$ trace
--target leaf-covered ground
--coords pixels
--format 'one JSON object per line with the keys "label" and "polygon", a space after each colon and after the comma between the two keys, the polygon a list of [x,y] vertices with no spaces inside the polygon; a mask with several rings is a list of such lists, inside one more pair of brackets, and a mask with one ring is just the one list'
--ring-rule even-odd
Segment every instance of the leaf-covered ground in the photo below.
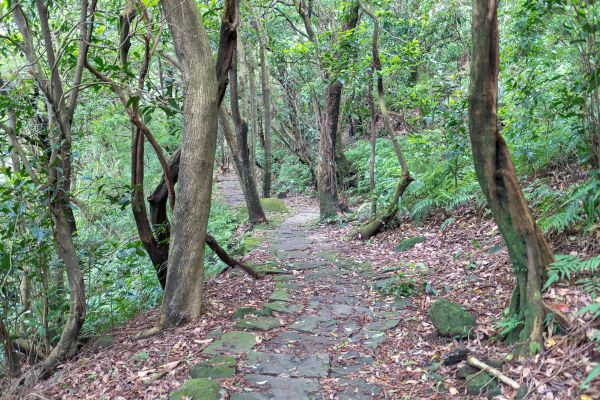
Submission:
{"label": "leaf-covered ground", "polygon": [[[392,284],[373,291],[373,285],[357,285],[362,275],[350,273],[331,281],[307,279],[307,271],[291,271],[299,286],[290,285],[290,301],[318,314],[325,312],[313,300],[318,297],[322,304],[337,303],[343,280],[361,298],[366,309],[377,304],[402,304],[400,323],[385,331],[385,340],[367,355],[374,357],[350,376],[382,389],[372,398],[391,399],[457,399],[478,397],[466,393],[466,381],[455,376],[462,364],[445,366],[440,363],[451,352],[466,347],[479,358],[503,362],[502,370],[508,376],[528,387],[530,398],[549,399],[600,398],[597,381],[584,393],[577,387],[598,360],[587,337],[593,324],[587,315],[577,315],[575,311],[592,301],[572,284],[560,283],[545,293],[546,300],[573,319],[576,328],[568,336],[547,336],[548,351],[522,364],[511,357],[511,348],[495,339],[500,331],[497,325],[508,302],[513,282],[508,256],[494,222],[480,210],[464,206],[450,213],[438,213],[420,226],[404,219],[396,226],[367,242],[356,240],[353,225],[305,225],[306,236],[322,238],[321,256],[331,254],[328,265],[332,268],[344,265],[371,265],[370,283],[396,276]],[[27,398],[104,399],[165,398],[187,380],[190,367],[209,357],[201,352],[225,332],[236,330],[233,315],[240,307],[262,308],[273,292],[277,278],[270,276],[254,281],[236,270],[206,282],[207,311],[202,320],[140,340],[134,340],[134,335],[156,323],[158,312],[154,310],[142,313],[124,326],[108,332],[106,337],[87,344],[74,359],[60,366],[59,372],[30,391]],[[427,315],[428,307],[439,296],[461,304],[476,316],[478,325],[467,340],[460,342],[438,336]],[[274,312],[282,326],[265,332],[257,332],[258,342],[255,349],[285,354],[289,349],[278,348],[275,339],[298,319],[298,315]],[[249,383],[245,376],[252,372],[245,357],[241,354],[236,375],[219,381],[229,394],[261,389]],[[556,237],[553,244],[563,253],[574,252],[584,255],[597,250],[597,245],[576,235],[569,238]],[[268,240],[246,256],[246,261],[257,265],[276,260],[278,264],[289,263],[289,258],[274,256],[272,243]],[[344,379],[331,374],[318,380],[325,398],[342,398]],[[301,197],[285,199],[291,215],[317,209],[314,201]],[[325,350],[331,360],[340,360],[359,344],[349,340]],[[415,237],[425,238],[402,252],[395,248],[406,240]],[[281,227],[255,233],[272,238],[282,235]],[[311,263],[310,252],[295,254],[297,262]],[[502,398],[513,398],[516,391],[502,384]],[[294,349],[310,355],[312,349]]]}

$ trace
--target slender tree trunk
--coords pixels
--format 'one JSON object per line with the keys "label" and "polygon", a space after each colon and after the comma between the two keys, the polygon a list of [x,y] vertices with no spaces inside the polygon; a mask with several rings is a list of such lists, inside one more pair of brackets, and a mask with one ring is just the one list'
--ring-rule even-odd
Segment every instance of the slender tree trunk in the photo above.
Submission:
{"label": "slender tree trunk", "polygon": [[[258,128],[256,93],[255,73],[254,66],[254,62],[248,62],[249,89],[250,103],[250,108],[251,130],[249,149],[250,155],[250,162],[252,169],[252,175],[256,181],[256,170],[255,166],[256,160],[256,143]],[[250,57],[248,52],[246,52],[247,58]]]}
{"label": "slender tree trunk", "polygon": [[249,152],[244,150],[244,143],[247,149],[247,141],[245,144],[242,136],[247,136],[247,124],[242,120],[239,125],[235,127],[235,134],[229,123],[229,117],[223,104],[219,111],[219,118],[223,133],[233,157],[235,167],[245,200],[250,223],[257,224],[266,222],[266,217],[260,203],[260,199],[256,185],[251,173],[250,167]]}
{"label": "slender tree trunk", "polygon": [[52,217],[53,229],[58,256],[62,260],[66,270],[69,286],[70,304],[69,313],[58,342],[44,361],[40,370],[32,370],[25,382],[30,384],[53,372],[58,363],[74,355],[77,349],[77,339],[85,318],[86,311],[84,282],[74,242],[74,236],[76,232],[75,221],[70,201],[70,192],[72,176],[71,148],[72,144],[71,124],[78,99],[82,78],[84,63],[88,51],[96,4],[95,0],[90,3],[86,0],[81,0],[77,60],[73,73],[72,90],[65,92],[63,88],[64,84],[58,67],[61,54],[56,52],[54,40],[50,25],[49,4],[41,0],[35,0],[35,6],[39,22],[44,52],[41,58],[35,48],[29,21],[20,4],[15,5],[12,10],[14,21],[20,31],[23,41],[22,49],[30,65],[30,70],[39,89],[43,92],[49,107],[49,116],[57,125],[48,129],[52,132],[51,140],[53,144],[47,162],[47,170],[49,194],[49,211]]}
{"label": "slender tree trunk", "polygon": [[[371,214],[374,219],[377,213],[377,198],[375,192],[376,187],[375,176],[376,141],[377,139],[377,118],[375,110],[372,92],[372,84],[369,84],[367,90],[367,100],[370,117],[370,148],[369,171],[369,183],[370,193],[372,198],[371,203]],[[369,81],[372,82],[372,75]]]}
{"label": "slender tree trunk", "polygon": [[175,49],[181,68],[184,90],[184,130],[179,175],[179,184],[174,212],[167,273],[167,279],[161,311],[161,326],[172,326],[198,318],[203,310],[204,260],[204,247],[211,201],[212,177],[216,146],[218,107],[218,86],[208,38],[195,2],[188,0],[162,0],[163,11],[169,27]]}
{"label": "slender tree trunk", "polygon": [[518,342],[520,354],[524,355],[541,351],[543,347],[543,335],[544,307],[541,295],[542,281],[545,267],[553,261],[553,253],[538,227],[528,208],[507,147],[498,130],[497,118],[499,52],[497,9],[497,0],[474,0],[472,15],[472,38],[473,46],[471,66],[471,78],[469,102],[469,127],[476,174],[509,252],[517,280],[517,284],[511,298],[510,315],[515,317],[522,323],[508,337],[512,340]]}
{"label": "slender tree trunk", "polygon": [[401,167],[402,177],[398,182],[396,189],[386,209],[382,215],[377,216],[359,229],[359,235],[361,239],[365,240],[371,237],[377,233],[388,223],[393,220],[397,213],[398,207],[398,203],[407,188],[413,180],[411,176],[402,150],[396,138],[395,132],[392,126],[390,116],[385,103],[385,98],[382,69],[379,53],[379,36],[380,26],[378,18],[370,8],[361,3],[361,7],[371,18],[374,24],[372,42],[372,70],[371,74],[377,74],[377,85],[378,103],[383,119],[385,128],[392,143],[399,163]]}
{"label": "slender tree trunk", "polygon": [[265,161],[263,171],[263,198],[271,198],[272,162],[272,145],[271,141],[272,137],[271,130],[271,106],[270,93],[269,74],[267,62],[266,41],[266,34],[261,29],[258,21],[256,18],[253,24],[259,39],[261,71],[261,77],[263,108],[264,138],[264,147]]}

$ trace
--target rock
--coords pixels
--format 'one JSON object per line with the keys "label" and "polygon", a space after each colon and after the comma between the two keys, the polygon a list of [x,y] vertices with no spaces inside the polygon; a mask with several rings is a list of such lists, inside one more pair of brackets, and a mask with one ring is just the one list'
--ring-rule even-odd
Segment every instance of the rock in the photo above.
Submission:
{"label": "rock", "polygon": [[266,395],[259,392],[247,392],[245,393],[232,393],[230,397],[230,400],[267,400],[271,399],[271,397]]}
{"label": "rock", "polygon": [[180,390],[173,392],[170,396],[170,400],[181,400],[182,398],[194,400],[219,400],[225,398],[226,394],[218,383],[206,378],[200,378],[198,379],[190,379],[183,384]]}
{"label": "rock", "polygon": [[298,313],[302,311],[304,307],[299,304],[294,304],[282,301],[274,301],[265,304],[264,307],[271,310],[283,313],[292,314]]}
{"label": "rock", "polygon": [[418,237],[413,237],[405,239],[398,244],[395,248],[396,253],[397,252],[402,252],[410,249],[419,243],[423,242],[427,239],[426,238],[421,236],[416,236]]}
{"label": "rock", "polygon": [[493,376],[490,375],[484,372],[480,372],[475,374],[469,375],[466,378],[467,393],[474,395],[486,394],[491,397],[502,393],[501,392]]}
{"label": "rock", "polygon": [[279,289],[273,291],[271,296],[270,296],[269,300],[274,301],[278,300],[281,301],[285,301],[287,302],[291,301],[287,290],[285,289]]}
{"label": "rock", "polygon": [[236,310],[232,316],[232,320],[239,320],[244,318],[249,315],[260,316],[268,316],[272,315],[272,310],[267,308],[265,309],[259,309],[252,307],[243,307]]}
{"label": "rock", "polygon": [[308,378],[324,378],[328,376],[330,359],[328,354],[317,354],[305,356],[301,356],[286,354],[281,354],[258,352],[250,352],[248,355],[248,364],[256,373],[268,375],[297,377]]}
{"label": "rock", "polygon": [[370,400],[376,398],[382,398],[383,390],[378,386],[361,379],[347,379],[343,378],[338,380],[339,385],[341,390],[337,393],[336,398],[340,400]]}
{"label": "rock", "polygon": [[300,378],[274,377],[267,375],[246,375],[245,379],[259,387],[261,392],[266,392],[274,399],[313,400],[322,398],[321,393],[321,388],[317,380]]}
{"label": "rock", "polygon": [[430,319],[440,335],[451,337],[466,337],[471,329],[476,325],[475,318],[461,306],[455,303],[450,302],[446,300],[441,299],[433,302],[428,311]]}
{"label": "rock", "polygon": [[457,378],[465,379],[470,375],[476,374],[479,370],[475,368],[468,365],[464,365],[457,370],[456,374]]}
{"label": "rock", "polygon": [[216,379],[230,377],[235,375],[237,362],[235,358],[231,356],[219,356],[213,358],[210,360],[192,366],[189,373],[191,378],[211,378]]}
{"label": "rock", "polygon": [[217,354],[226,352],[239,353],[244,353],[251,350],[257,342],[257,336],[249,332],[233,331],[224,334],[221,338],[210,344],[202,352],[206,354]]}
{"label": "rock", "polygon": [[305,315],[300,317],[288,327],[292,329],[301,332],[312,334],[317,334],[324,331],[333,326],[337,324],[332,319],[331,315],[319,315],[313,314],[311,315]]}
{"label": "rock", "polygon": [[260,198],[260,202],[264,212],[284,213],[288,212],[284,202],[280,199],[270,198]]}
{"label": "rock", "polygon": [[281,322],[278,318],[274,317],[258,316],[260,317],[249,317],[241,320],[236,323],[235,327],[243,329],[257,330],[262,331],[266,331],[274,329],[283,326]]}

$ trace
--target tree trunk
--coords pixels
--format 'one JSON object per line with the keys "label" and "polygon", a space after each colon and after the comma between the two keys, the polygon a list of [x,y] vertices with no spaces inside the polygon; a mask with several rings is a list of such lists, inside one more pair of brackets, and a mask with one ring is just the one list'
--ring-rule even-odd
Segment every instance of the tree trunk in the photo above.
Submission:
{"label": "tree trunk", "polygon": [[[70,302],[69,313],[58,342],[42,365],[40,370],[32,370],[25,381],[28,385],[53,372],[58,363],[70,357],[76,352],[78,335],[85,318],[86,311],[84,281],[74,241],[76,229],[73,211],[70,205],[70,192],[72,176],[72,137],[71,126],[80,91],[84,64],[88,51],[96,4],[95,0],[90,3],[86,0],[81,1],[79,12],[80,17],[77,61],[72,73],[71,90],[63,91],[64,83],[58,66],[62,53],[56,52],[53,34],[51,30],[48,4],[42,0],[36,0],[35,3],[44,50],[43,56],[39,56],[39,52],[35,50],[30,24],[20,4],[15,5],[12,9],[13,19],[21,34],[23,41],[22,49],[30,65],[30,71],[36,82],[37,86],[44,94],[46,101],[49,105],[49,117],[56,122],[51,139],[52,147],[47,162],[49,209],[53,223],[52,227],[58,254],[66,269],[69,286]],[[49,77],[45,71],[49,71]]]}
{"label": "tree trunk", "polygon": [[[257,114],[256,92],[256,88],[254,66],[254,62],[248,62],[249,90],[250,106],[251,131],[249,148],[250,154],[250,166],[251,164],[253,178],[256,180],[256,171],[255,167],[256,159],[256,142],[258,129],[257,122],[258,121]],[[246,51],[246,60],[250,57]]]}
{"label": "tree trunk", "polygon": [[[223,104],[219,112],[219,118],[225,138],[232,154],[239,181],[245,200],[249,218],[250,224],[258,224],[266,222],[267,220],[261,205],[260,199],[256,185],[252,176],[248,150],[247,145],[247,133],[248,127],[245,120],[239,120],[239,125],[236,124],[235,135],[229,123],[228,114]],[[233,77],[230,81],[233,82]]]}
{"label": "tree trunk", "polygon": [[[321,218],[325,219],[334,217],[340,210],[337,183],[336,145],[341,97],[343,85],[337,78],[334,81],[329,83],[325,91],[326,108],[321,127],[320,134],[318,179],[320,214]],[[355,28],[358,21],[358,13],[359,5],[358,1],[353,1],[348,7],[345,13],[340,34],[344,34],[350,30]],[[325,74],[327,81],[332,78]]]}
{"label": "tree trunk", "polygon": [[369,171],[369,185],[371,198],[371,214],[372,218],[375,218],[377,213],[377,198],[375,192],[376,187],[375,176],[376,141],[377,139],[377,117],[375,111],[374,102],[372,92],[372,76],[369,80],[370,83],[367,89],[367,100],[370,117],[370,148]]}
{"label": "tree trunk", "polygon": [[1,316],[0,317],[0,343],[2,343],[4,351],[4,359],[5,369],[9,377],[15,377],[19,376],[21,371],[20,366],[18,355],[15,351],[8,331]]}
{"label": "tree trunk", "polygon": [[472,33],[473,48],[471,66],[471,79],[469,101],[469,127],[475,168],[477,177],[509,252],[517,280],[509,308],[511,317],[516,317],[521,323],[508,337],[518,343],[519,354],[523,355],[539,352],[543,349],[543,335],[544,307],[541,296],[542,281],[545,267],[553,261],[553,254],[531,214],[524,197],[507,147],[498,130],[497,118],[499,52],[497,9],[497,0],[473,0]]}
{"label": "tree trunk", "polygon": [[385,98],[382,69],[379,53],[379,36],[380,26],[379,19],[372,10],[361,3],[361,7],[371,18],[374,24],[372,40],[372,66],[371,77],[374,72],[377,76],[377,85],[378,103],[384,122],[384,126],[392,143],[399,163],[401,167],[402,177],[399,181],[395,191],[386,209],[382,215],[376,217],[359,229],[359,237],[364,240],[368,239],[377,233],[388,223],[395,217],[398,209],[398,203],[407,188],[413,180],[411,176],[402,150],[396,138],[395,132],[392,126],[390,116],[385,103]]}
{"label": "tree trunk", "polygon": [[264,147],[265,161],[263,171],[263,197],[268,199],[271,195],[272,165],[272,145],[271,141],[272,137],[271,130],[271,106],[270,93],[269,74],[267,62],[266,43],[266,36],[260,27],[258,20],[254,19],[254,27],[259,38],[261,71],[261,77],[263,108],[264,138]]}
{"label": "tree trunk", "polygon": [[162,0],[163,11],[169,27],[177,57],[180,63],[184,89],[184,107],[183,112],[184,124],[177,199],[174,212],[167,273],[167,279],[161,311],[161,323],[163,327],[175,325],[198,318],[203,310],[204,258],[204,246],[211,202],[212,176],[216,146],[218,103],[218,86],[208,38],[196,4],[190,0]]}

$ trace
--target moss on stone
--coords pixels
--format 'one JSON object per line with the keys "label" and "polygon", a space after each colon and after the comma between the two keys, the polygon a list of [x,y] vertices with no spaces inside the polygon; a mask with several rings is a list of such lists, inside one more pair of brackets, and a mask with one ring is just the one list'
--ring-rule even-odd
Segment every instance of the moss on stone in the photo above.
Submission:
{"label": "moss on stone", "polygon": [[197,379],[190,379],[183,384],[180,390],[173,392],[170,396],[170,400],[180,400],[184,398],[195,400],[219,400],[224,397],[221,387],[218,383],[206,378],[199,378]]}
{"label": "moss on stone", "polygon": [[490,375],[484,372],[480,372],[467,376],[466,379],[467,393],[474,395],[486,394],[489,398],[501,394],[500,388],[498,386],[493,376]]}
{"label": "moss on stone", "polygon": [[427,239],[426,238],[421,236],[416,236],[418,237],[413,237],[405,239],[398,244],[395,248],[396,253],[397,252],[402,252],[410,249],[419,243],[423,242]]}
{"label": "moss on stone", "polygon": [[476,324],[475,318],[461,306],[455,303],[450,302],[446,300],[441,299],[435,301],[430,307],[428,311],[430,319],[440,335],[451,337],[463,337],[467,336],[471,328],[475,326]]}
{"label": "moss on stone", "polygon": [[212,378],[214,379],[230,377],[235,375],[237,361],[233,356],[218,356],[204,362],[192,366],[189,373],[191,378],[197,379],[198,378]]}
{"label": "moss on stone", "polygon": [[289,212],[288,211],[283,200],[275,198],[260,198],[260,202],[264,212],[283,213]]}

